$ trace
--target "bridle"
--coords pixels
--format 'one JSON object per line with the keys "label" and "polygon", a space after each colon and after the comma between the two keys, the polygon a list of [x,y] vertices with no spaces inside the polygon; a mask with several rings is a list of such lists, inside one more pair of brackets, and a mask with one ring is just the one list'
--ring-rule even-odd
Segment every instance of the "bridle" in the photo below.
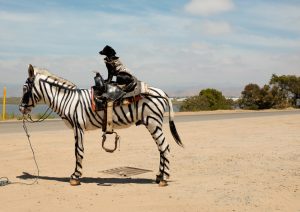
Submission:
{"label": "bridle", "polygon": [[[20,105],[21,108],[22,106],[25,110],[30,107],[35,107],[36,103],[35,103],[33,95],[32,90],[34,87],[34,82],[35,78],[34,77],[32,78],[28,78],[25,83],[23,89],[24,94],[23,95]],[[33,120],[30,114],[25,115],[24,113],[23,116],[23,124],[25,127],[25,120],[28,122],[34,123],[37,122],[41,122],[48,118],[52,113],[53,112],[52,109],[49,113],[50,107],[48,107],[46,111],[43,114],[38,120]],[[31,104],[29,104],[30,100],[31,98]]]}
{"label": "bridle", "polygon": [[[34,107],[35,105],[34,99],[33,96],[32,90],[34,86],[34,78],[28,78],[25,83],[23,87],[23,95],[20,106],[25,108],[23,109],[25,109],[29,107]],[[31,98],[31,103],[29,106],[29,102]]]}

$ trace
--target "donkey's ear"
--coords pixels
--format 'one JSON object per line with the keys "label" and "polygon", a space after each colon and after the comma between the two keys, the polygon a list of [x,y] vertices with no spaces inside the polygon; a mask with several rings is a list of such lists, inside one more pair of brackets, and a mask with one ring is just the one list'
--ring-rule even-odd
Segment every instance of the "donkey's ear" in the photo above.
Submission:
{"label": "donkey's ear", "polygon": [[28,69],[28,74],[29,78],[33,78],[34,76],[34,69],[32,65],[30,63]]}

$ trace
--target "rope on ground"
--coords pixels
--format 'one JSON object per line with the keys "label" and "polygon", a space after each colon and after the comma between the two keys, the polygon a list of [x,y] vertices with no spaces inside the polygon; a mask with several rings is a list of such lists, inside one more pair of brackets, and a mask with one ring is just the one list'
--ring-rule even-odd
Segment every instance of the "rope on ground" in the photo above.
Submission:
{"label": "rope on ground", "polygon": [[[24,115],[23,118],[23,128],[26,134],[29,145],[32,152],[33,160],[34,160],[37,172],[37,174],[33,182],[31,183],[18,182],[14,182],[10,181],[7,177],[1,177],[0,180],[0,186],[5,186],[10,184],[14,184],[29,185],[38,184],[39,172],[40,172],[38,164],[36,160],[34,149],[33,150],[32,144],[30,138],[30,133],[29,135],[27,127],[25,121],[25,120],[28,121],[25,117]],[[39,121],[33,121],[30,116],[30,118],[33,123],[36,122],[40,122],[46,119],[49,115],[45,118],[37,120]],[[44,116],[43,114],[42,118]]]}

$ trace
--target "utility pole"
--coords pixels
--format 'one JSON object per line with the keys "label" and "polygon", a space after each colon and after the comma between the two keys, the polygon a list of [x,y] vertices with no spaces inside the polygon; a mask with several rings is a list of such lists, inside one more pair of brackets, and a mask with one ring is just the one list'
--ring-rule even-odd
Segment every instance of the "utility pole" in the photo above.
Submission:
{"label": "utility pole", "polygon": [[6,87],[4,87],[3,92],[3,103],[2,107],[3,105],[2,110],[2,120],[5,120],[6,108]]}

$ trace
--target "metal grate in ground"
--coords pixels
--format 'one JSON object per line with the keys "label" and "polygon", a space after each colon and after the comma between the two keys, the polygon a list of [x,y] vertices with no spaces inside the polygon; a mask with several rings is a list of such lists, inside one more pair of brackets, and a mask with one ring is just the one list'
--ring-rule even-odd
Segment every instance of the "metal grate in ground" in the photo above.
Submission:
{"label": "metal grate in ground", "polygon": [[112,174],[110,175],[115,175],[123,177],[130,177],[136,175],[142,174],[148,172],[153,172],[150,170],[143,169],[131,167],[117,167],[119,168],[107,169],[109,170],[100,171],[101,173]]}

